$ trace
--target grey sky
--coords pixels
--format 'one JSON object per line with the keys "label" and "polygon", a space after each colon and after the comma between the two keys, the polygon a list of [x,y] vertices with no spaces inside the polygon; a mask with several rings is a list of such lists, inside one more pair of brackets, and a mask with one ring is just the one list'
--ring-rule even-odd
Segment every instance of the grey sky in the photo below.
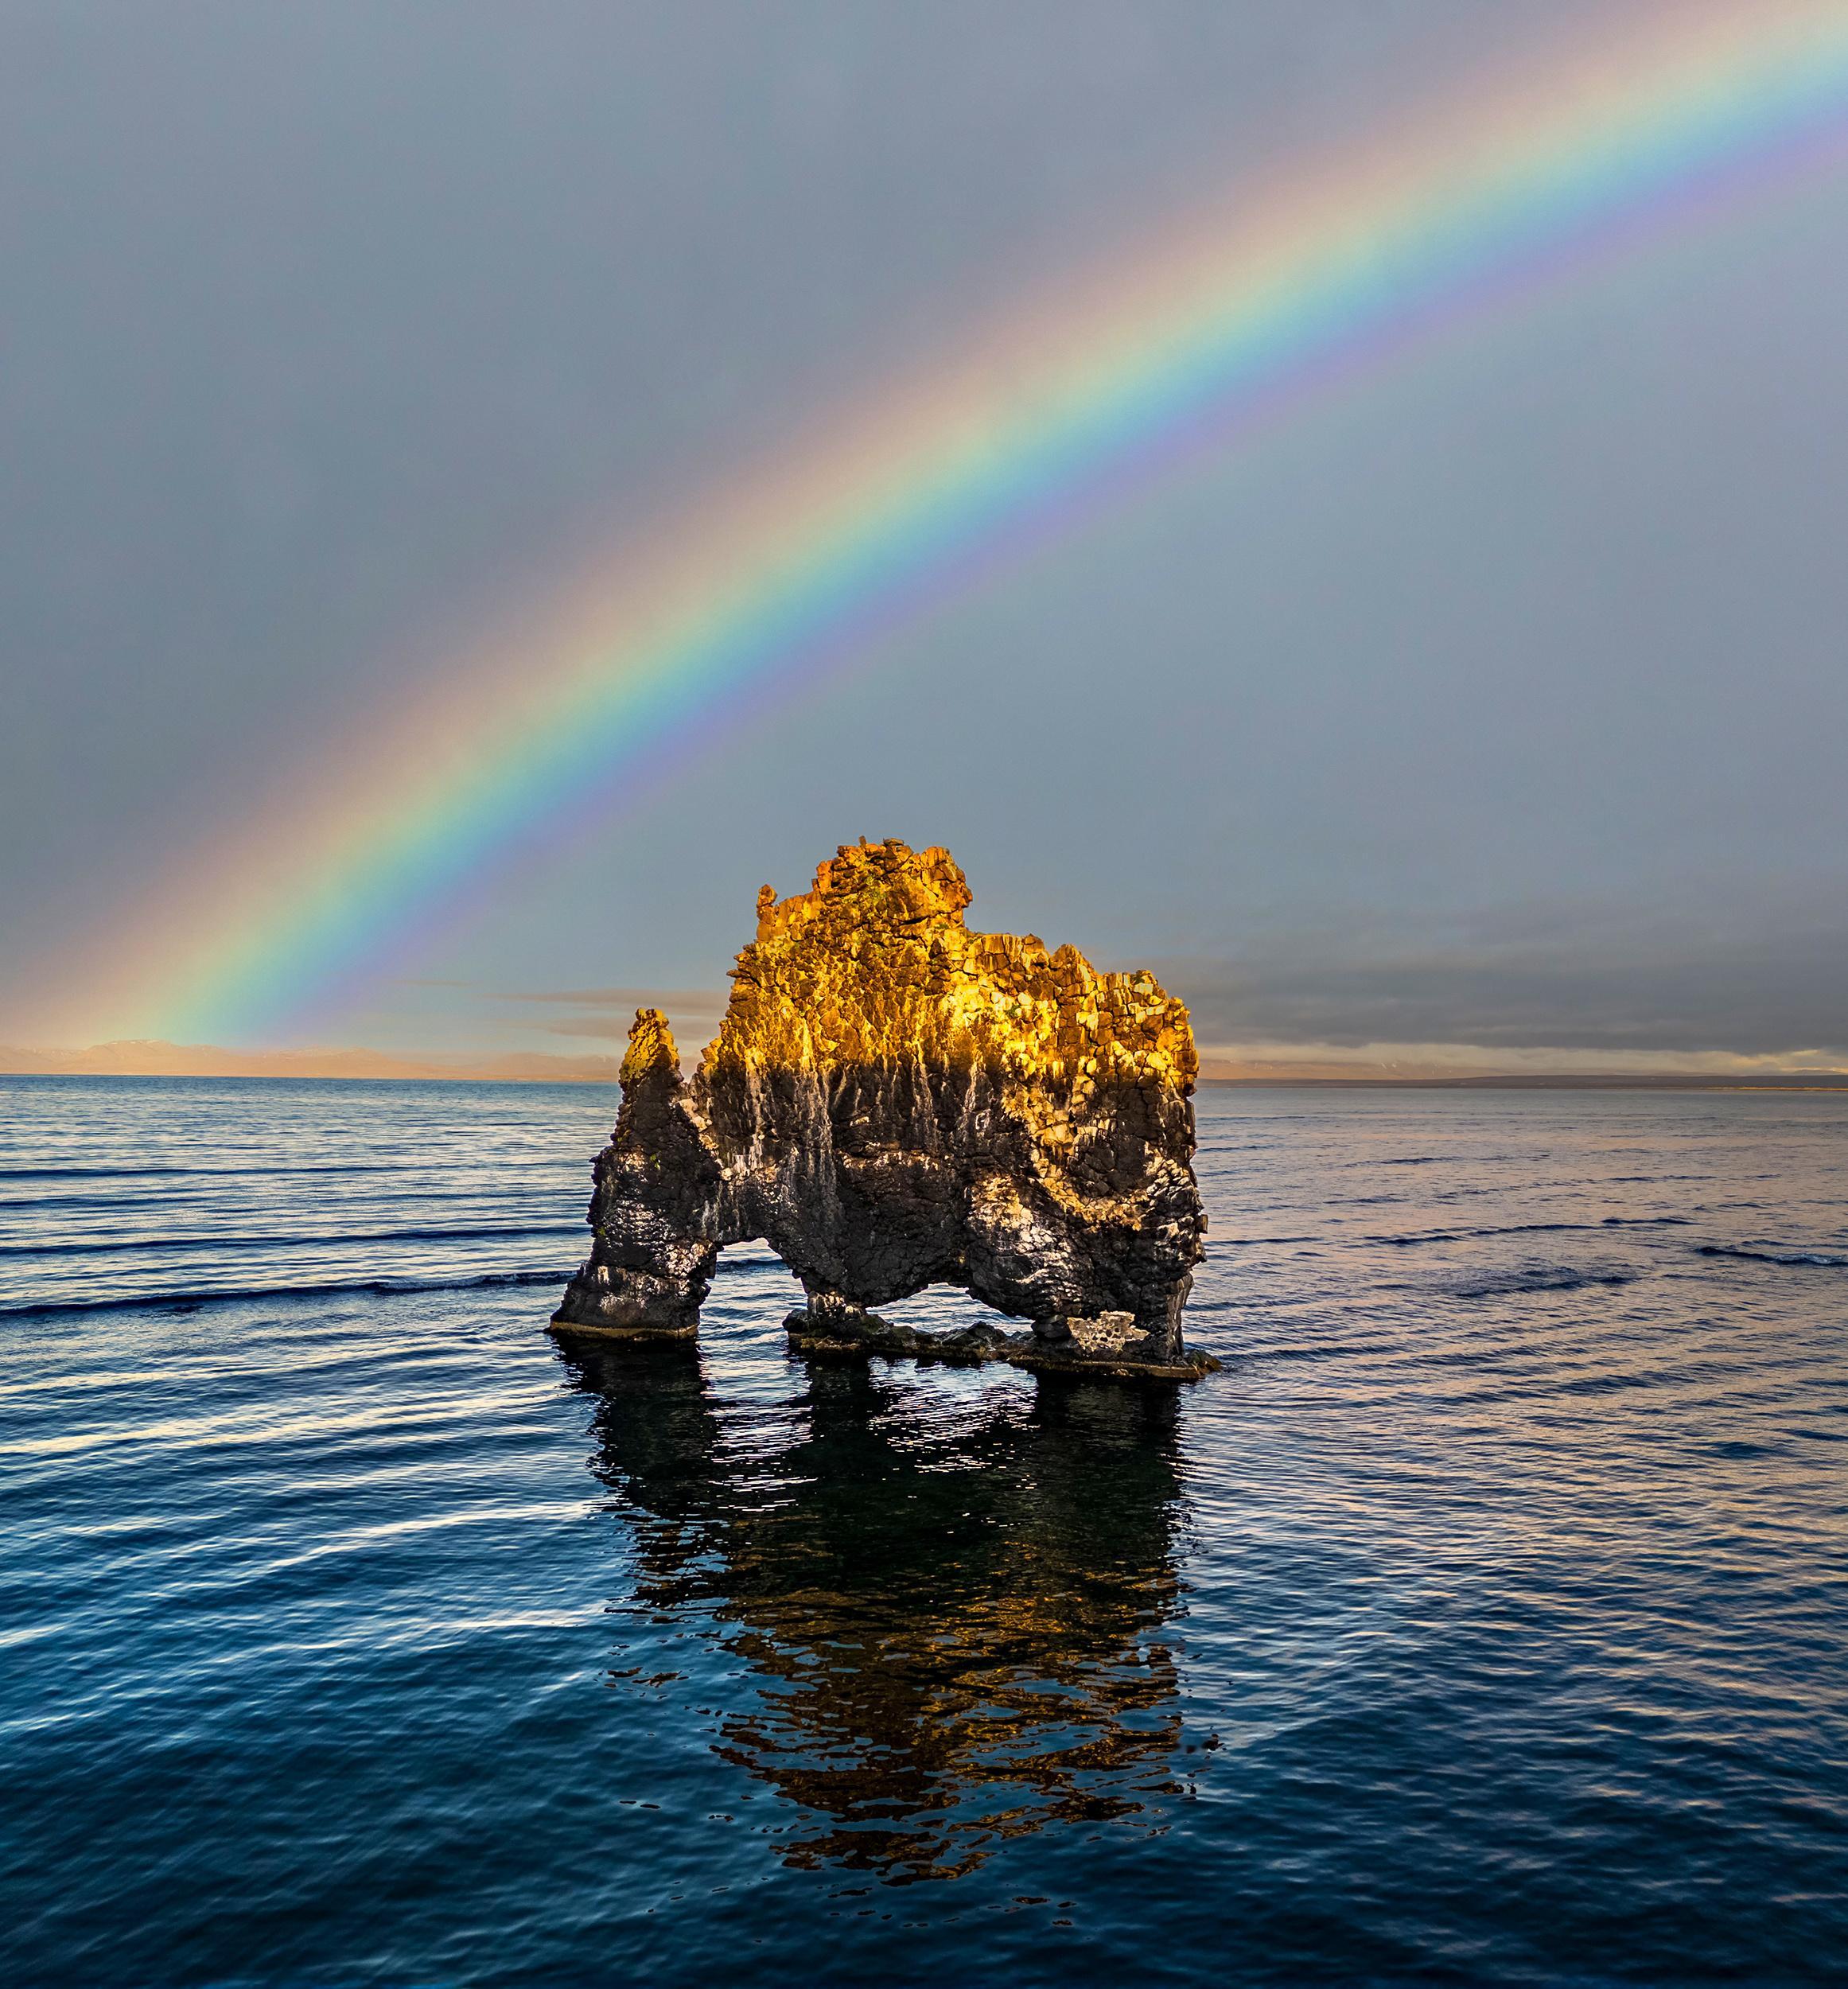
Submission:
{"label": "grey sky", "polygon": [[[749,5],[193,4],[0,7],[0,127],[6,724],[0,730],[0,1037],[58,1037],[60,963],[196,842],[235,835],[273,787],[398,683],[430,679],[508,599],[540,598],[582,559],[1064,269],[1141,236],[1187,204],[1609,20],[1623,0],[1157,0]],[[1211,1042],[1462,1041],[1490,1046],[1848,1053],[1848,785],[1841,769],[1848,703],[1848,174],[1836,174],[1570,284],[1309,412],[879,648],[518,875],[313,1033],[387,1045],[559,1046],[559,1024],[602,1010],[506,994],[719,987],[762,882],[796,889],[838,841],[891,833],[950,845],[971,875],[978,921],[1163,964]]]}

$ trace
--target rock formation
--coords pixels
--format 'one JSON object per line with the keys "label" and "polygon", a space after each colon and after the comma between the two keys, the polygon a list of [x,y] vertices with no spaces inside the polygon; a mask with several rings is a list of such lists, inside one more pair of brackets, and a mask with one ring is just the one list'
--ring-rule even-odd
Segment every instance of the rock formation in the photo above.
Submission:
{"label": "rock formation", "polygon": [[[724,1022],[689,1081],[663,1014],[638,1011],[621,1070],[623,1102],[613,1140],[595,1162],[592,1253],[568,1288],[554,1324],[630,1336],[691,1336],[724,1244],[762,1236],[803,1282],[807,1302],[787,1323],[798,1345],[1192,1376],[1212,1364],[1184,1349],[1181,1316],[1206,1224],[1192,1169],[1196,1055],[1186,1010],[1145,973],[1099,974],[1069,945],[1051,955],[1037,939],[973,933],[963,921],[970,890],[947,852],[887,843],[845,847],[819,868],[812,891],[780,902],[768,886],[759,895],[757,940],[739,954]],[[921,1336],[870,1312],[938,1283],[963,1287],[991,1308],[1031,1321],[1030,1336],[977,1326],[955,1336]]]}

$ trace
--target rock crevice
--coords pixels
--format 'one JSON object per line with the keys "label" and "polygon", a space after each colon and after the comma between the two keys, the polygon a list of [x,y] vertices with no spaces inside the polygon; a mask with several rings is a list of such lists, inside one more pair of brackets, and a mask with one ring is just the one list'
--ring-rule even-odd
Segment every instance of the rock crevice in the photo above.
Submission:
{"label": "rock crevice", "polygon": [[[760,893],[757,938],[739,954],[724,1022],[688,1080],[664,1014],[638,1011],[621,1070],[624,1101],[612,1142],[595,1162],[591,1255],[568,1288],[555,1324],[622,1333],[691,1335],[724,1244],[761,1236],[803,1281],[807,1303],[789,1320],[792,1337],[811,1346],[1147,1372],[1198,1372],[1207,1363],[1185,1351],[1180,1319],[1206,1224],[1192,1169],[1196,1057],[1186,1010],[1145,973],[1098,974],[1075,948],[967,928],[968,886],[947,851],[890,842],[846,847],[819,868],[812,890],[784,901]],[[1026,1337],[982,1328],[936,1339],[883,1322],[872,1310],[939,1283],[963,1287],[990,1307],[1031,1322]]]}

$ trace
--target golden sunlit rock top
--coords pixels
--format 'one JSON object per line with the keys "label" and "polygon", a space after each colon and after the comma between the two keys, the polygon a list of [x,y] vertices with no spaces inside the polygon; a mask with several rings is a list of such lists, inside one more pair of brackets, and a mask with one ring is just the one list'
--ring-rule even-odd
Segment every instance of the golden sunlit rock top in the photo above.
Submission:
{"label": "golden sunlit rock top", "polygon": [[1039,938],[971,932],[963,916],[972,897],[962,870],[943,848],[915,851],[891,839],[846,847],[819,866],[810,892],[779,901],[768,886],[759,894],[757,940],[738,956],[733,995],[718,1036],[704,1053],[706,1066],[834,1071],[849,1065],[924,1061],[1046,1080],[1081,1094],[1114,1081],[1192,1089],[1198,1066],[1187,1009],[1146,972],[1099,973],[1070,944],[1050,953]]}
{"label": "golden sunlit rock top", "polygon": [[624,1091],[632,1091],[651,1075],[668,1070],[678,1076],[679,1065],[679,1053],[667,1015],[657,1008],[639,1009],[630,1031],[619,1075]]}

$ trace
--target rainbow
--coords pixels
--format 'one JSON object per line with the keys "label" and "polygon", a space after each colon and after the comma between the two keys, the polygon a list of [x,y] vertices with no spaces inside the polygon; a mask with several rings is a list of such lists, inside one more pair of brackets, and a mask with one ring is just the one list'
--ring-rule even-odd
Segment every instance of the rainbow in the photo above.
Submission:
{"label": "rainbow", "polygon": [[1620,35],[1551,54],[1518,85],[1422,116],[1393,137],[1255,190],[1010,314],[940,366],[885,393],[794,457],[750,469],[577,587],[544,634],[451,671],[434,699],[382,715],[237,843],[150,900],[150,933],[115,954],[117,1030],[185,1041],[245,1041],[285,1026],[362,975],[521,850],[640,782],[722,719],[867,650],[873,636],[959,595],[981,578],[1292,407],[1551,281],[1839,158],[1848,146],[1848,0],[1740,0],[1633,17]]}

